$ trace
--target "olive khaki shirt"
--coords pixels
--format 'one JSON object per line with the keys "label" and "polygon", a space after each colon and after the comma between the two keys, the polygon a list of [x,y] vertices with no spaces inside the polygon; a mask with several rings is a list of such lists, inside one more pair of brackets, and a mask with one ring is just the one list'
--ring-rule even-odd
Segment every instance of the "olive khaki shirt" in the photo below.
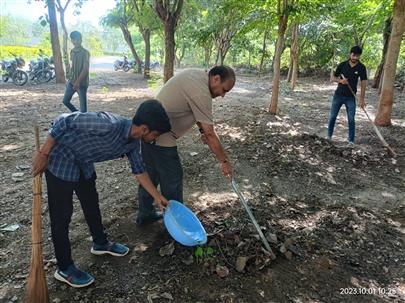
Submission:
{"label": "olive khaki shirt", "polygon": [[[90,54],[87,50],[81,46],[79,47],[75,47],[71,50],[70,54],[71,62],[72,63],[69,78],[69,82],[73,83],[78,79],[86,63],[89,64]],[[81,81],[80,86],[83,87],[88,87],[89,83],[89,73],[87,73],[86,77]]]}
{"label": "olive khaki shirt", "polygon": [[200,69],[187,69],[177,74],[168,81],[161,89],[155,98],[160,101],[165,109],[170,120],[172,128],[171,132],[163,134],[156,139],[156,145],[167,147],[171,147],[176,146],[176,140],[182,136],[198,122],[206,124],[214,124],[213,120],[212,105],[212,99],[209,87],[208,73],[204,70]]}

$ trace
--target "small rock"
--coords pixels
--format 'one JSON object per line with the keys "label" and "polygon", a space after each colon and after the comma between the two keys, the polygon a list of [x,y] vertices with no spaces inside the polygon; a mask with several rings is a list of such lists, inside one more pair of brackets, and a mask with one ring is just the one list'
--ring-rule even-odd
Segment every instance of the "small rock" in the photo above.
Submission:
{"label": "small rock", "polygon": [[159,252],[160,256],[164,257],[165,256],[169,256],[173,254],[175,248],[174,247],[174,242],[171,242],[171,243],[160,248]]}
{"label": "small rock", "polygon": [[26,279],[28,276],[28,274],[17,274],[15,277],[15,279]]}
{"label": "small rock", "polygon": [[284,247],[287,249],[289,249],[291,245],[295,244],[294,243],[294,239],[292,238],[287,238],[284,242]]}
{"label": "small rock", "polygon": [[19,165],[18,165],[15,167],[19,170],[27,170],[31,168],[31,166],[23,164]]}
{"label": "small rock", "polygon": [[278,241],[277,236],[276,234],[269,232],[267,233],[266,234],[266,238],[270,243],[277,244]]}
{"label": "small rock", "polygon": [[196,152],[190,152],[190,156],[195,156],[199,154]]}
{"label": "small rock", "polygon": [[226,266],[222,266],[218,264],[217,264],[216,268],[216,272],[219,277],[223,278],[229,275],[229,270]]}
{"label": "small rock", "polygon": [[345,157],[349,156],[351,153],[351,151],[350,150],[346,150],[342,152],[342,155]]}
{"label": "small rock", "polygon": [[285,254],[287,250],[285,246],[283,245],[285,244],[281,245],[279,250],[280,250],[281,253]]}
{"label": "small rock", "polygon": [[326,270],[327,269],[331,269],[333,264],[333,263],[329,258],[325,256],[322,256],[316,260],[315,263],[316,267],[322,269]]}
{"label": "small rock", "polygon": [[246,265],[246,263],[248,260],[248,258],[243,256],[239,256],[238,258],[237,256],[236,265],[236,270],[239,272],[243,272]]}
{"label": "small rock", "polygon": [[183,263],[187,265],[191,265],[194,261],[194,259],[193,255],[191,255],[187,258],[182,260]]}
{"label": "small rock", "polygon": [[170,293],[166,292],[165,292],[159,295],[161,296],[159,297],[164,298],[169,300],[173,300],[173,297]]}
{"label": "small rock", "polygon": [[19,173],[13,173],[12,175],[12,179],[13,181],[18,182],[24,181],[24,180],[23,176],[26,175],[22,172],[17,172]]}
{"label": "small rock", "polygon": [[160,298],[160,296],[156,293],[148,293],[147,297],[147,301],[150,303],[153,303],[153,300],[156,299]]}
{"label": "small rock", "polygon": [[293,255],[291,251],[287,251],[285,254],[285,256],[288,260],[292,260]]}
{"label": "small rock", "polygon": [[7,226],[0,229],[2,231],[14,232],[15,231],[19,229],[20,227],[21,226],[17,223],[13,224],[11,224]]}
{"label": "small rock", "polygon": [[138,244],[134,247],[133,252],[136,253],[142,253],[144,252],[149,248],[148,245],[141,243],[142,244]]}

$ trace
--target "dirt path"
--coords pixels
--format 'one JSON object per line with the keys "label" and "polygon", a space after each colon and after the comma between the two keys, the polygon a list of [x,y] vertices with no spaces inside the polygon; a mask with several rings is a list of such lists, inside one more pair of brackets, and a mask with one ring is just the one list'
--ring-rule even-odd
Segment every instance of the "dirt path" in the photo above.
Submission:
{"label": "dirt path", "polygon": [[[90,254],[91,241],[79,204],[75,203],[70,236],[75,263],[96,277],[95,285],[83,290],[70,289],[53,279],[55,268],[46,202],[44,198],[44,253],[48,285],[52,302],[344,302],[403,302],[405,298],[405,248],[404,244],[405,204],[405,95],[397,95],[394,106],[393,127],[381,130],[386,139],[401,155],[395,160],[388,157],[374,134],[364,114],[357,113],[357,143],[354,149],[346,147],[347,123],[344,110],[340,114],[333,143],[325,140],[329,100],[334,87],[317,79],[303,79],[294,93],[283,87],[279,102],[280,115],[276,117],[265,112],[269,100],[270,80],[239,76],[236,87],[224,99],[213,102],[218,131],[235,165],[237,178],[259,222],[277,254],[277,259],[273,261],[263,252],[250,223],[208,149],[200,143],[197,131],[191,132],[178,143],[184,168],[185,196],[188,204],[198,215],[209,234],[209,246],[213,248],[213,255],[196,260],[193,249],[176,244],[173,255],[161,257],[158,250],[172,241],[160,222],[140,229],[134,223],[137,207],[137,186],[124,159],[97,164],[98,186],[104,223],[111,240],[126,242],[131,249],[130,256],[122,258],[97,257]],[[35,121],[40,124],[42,141],[52,120],[66,109],[61,103],[64,86],[50,83],[45,85],[17,87],[11,84],[0,84],[0,158],[1,162],[0,179],[0,229],[17,223],[17,231],[0,231],[0,302],[22,302],[30,257],[31,194],[30,159],[34,144],[32,126]],[[130,117],[143,99],[154,97],[156,89],[138,75],[98,70],[92,72],[88,108],[92,111],[104,110]],[[369,112],[374,115],[378,98],[374,90],[369,89],[367,96]]]}

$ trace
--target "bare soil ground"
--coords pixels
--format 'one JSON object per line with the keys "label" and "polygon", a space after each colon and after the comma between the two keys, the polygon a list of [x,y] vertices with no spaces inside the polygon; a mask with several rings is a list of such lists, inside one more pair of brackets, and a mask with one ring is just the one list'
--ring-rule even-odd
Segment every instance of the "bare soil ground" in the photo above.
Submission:
{"label": "bare soil ground", "polygon": [[[197,213],[209,235],[209,245],[213,250],[212,255],[196,258],[194,249],[175,244],[160,221],[141,228],[134,224],[137,210],[137,186],[125,159],[97,164],[98,186],[104,223],[111,240],[125,242],[132,250],[125,258],[99,257],[90,254],[91,240],[79,204],[75,202],[70,235],[74,260],[78,266],[94,275],[97,281],[92,287],[78,290],[70,288],[54,279],[55,263],[50,235],[45,183],[43,213],[44,257],[51,302],[326,302],[405,302],[405,244],[405,96],[397,93],[393,110],[393,127],[380,129],[386,139],[399,154],[396,159],[390,158],[380,144],[364,114],[359,111],[356,116],[356,144],[353,149],[346,147],[347,123],[344,108],[340,113],[333,142],[325,140],[328,113],[334,88],[324,79],[301,78],[297,91],[291,92],[283,82],[279,103],[280,114],[274,117],[266,112],[272,85],[270,79],[239,75],[234,89],[224,99],[213,102],[218,132],[235,166],[235,176],[248,200],[257,219],[278,257],[273,261],[265,254],[249,220],[229,184],[220,174],[220,170],[209,150],[199,140],[198,131],[192,131],[178,142],[184,169],[185,202]],[[0,231],[0,302],[22,302],[31,254],[30,236],[32,192],[32,180],[30,176],[30,161],[34,145],[32,124],[39,123],[43,141],[53,119],[67,109],[61,104],[65,85],[49,84],[19,87],[7,83],[1,85],[0,118],[0,191],[0,230],[17,223],[15,231]],[[154,96],[157,91],[138,75],[120,72],[98,71],[92,74],[88,97],[88,108],[92,111],[108,111],[131,117],[141,101]],[[374,116],[378,99],[376,91],[370,88],[367,93],[368,111]],[[162,257],[159,249],[173,243],[175,250]]]}

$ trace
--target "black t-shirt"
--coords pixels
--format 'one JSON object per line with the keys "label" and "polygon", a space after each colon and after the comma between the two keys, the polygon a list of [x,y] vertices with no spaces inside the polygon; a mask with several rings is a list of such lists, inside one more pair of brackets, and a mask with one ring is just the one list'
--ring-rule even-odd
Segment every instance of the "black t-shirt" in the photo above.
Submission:
{"label": "black t-shirt", "polygon": [[[341,78],[340,75],[343,74],[348,80],[349,84],[356,94],[358,81],[359,76],[361,80],[367,80],[367,75],[366,68],[360,61],[353,67],[351,67],[348,60],[339,64],[334,74],[336,77]],[[353,96],[349,89],[347,85],[341,84],[339,83],[337,88],[335,94],[342,96]]]}

